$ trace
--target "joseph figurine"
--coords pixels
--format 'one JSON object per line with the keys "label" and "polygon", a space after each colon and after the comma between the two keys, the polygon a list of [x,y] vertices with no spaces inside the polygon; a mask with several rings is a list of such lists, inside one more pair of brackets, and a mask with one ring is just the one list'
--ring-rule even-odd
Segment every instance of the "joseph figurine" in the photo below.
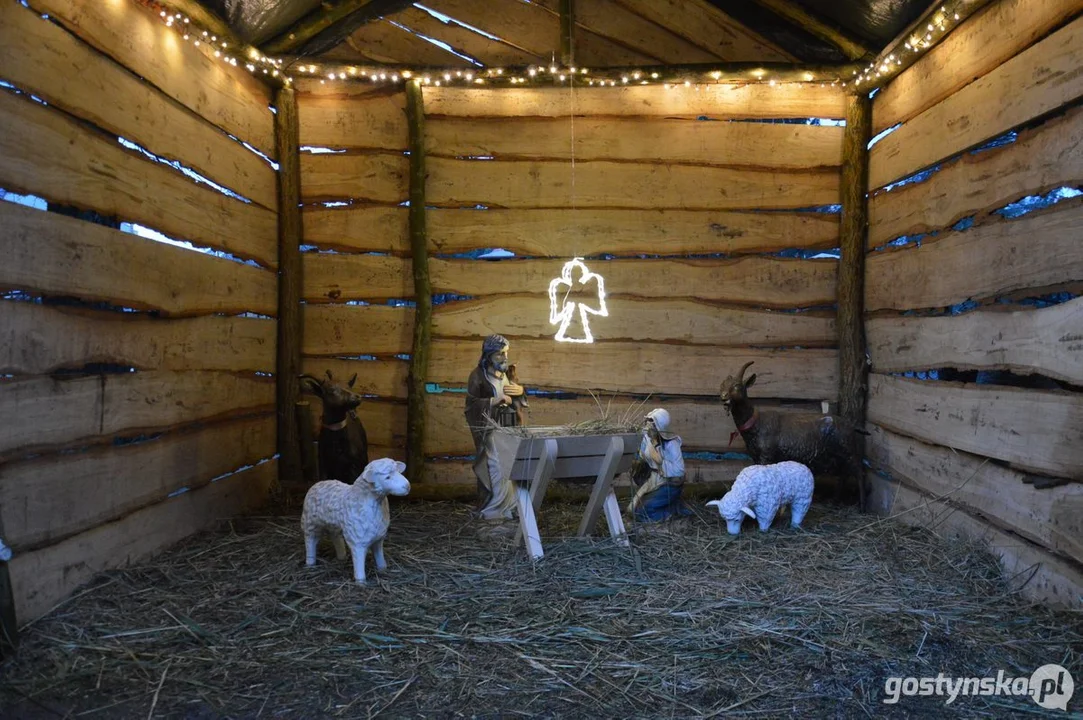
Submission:
{"label": "joseph figurine", "polygon": [[481,357],[469,376],[464,413],[475,445],[476,459],[473,467],[478,483],[480,517],[486,520],[504,520],[513,518],[516,506],[516,494],[512,482],[504,477],[495,449],[493,423],[504,427],[517,425],[516,411],[512,406],[513,398],[524,395],[524,388],[507,378],[509,343],[502,335],[490,335],[483,342]]}

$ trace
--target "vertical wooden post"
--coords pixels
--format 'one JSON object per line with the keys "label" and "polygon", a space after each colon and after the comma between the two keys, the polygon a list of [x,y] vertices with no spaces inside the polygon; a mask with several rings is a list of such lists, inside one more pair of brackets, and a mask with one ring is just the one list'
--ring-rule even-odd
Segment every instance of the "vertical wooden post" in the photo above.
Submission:
{"label": "vertical wooden post", "polygon": [[7,562],[0,562],[0,660],[15,656],[18,645],[18,626],[15,611],[14,595]]}
{"label": "vertical wooden post", "polygon": [[278,185],[278,264],[278,287],[279,291],[277,344],[276,397],[280,486],[299,485],[301,480],[300,443],[295,406],[299,399],[299,378],[301,367],[301,320],[302,272],[300,250],[302,227],[300,204],[299,131],[296,93],[292,88],[282,87],[277,90],[274,101],[276,150],[279,164]]}
{"label": "vertical wooden post", "polygon": [[574,0],[560,0],[560,61],[566,68],[574,65],[574,31],[575,23]]}
{"label": "vertical wooden post", "polygon": [[426,388],[431,340],[432,302],[429,273],[426,223],[425,190],[426,174],[423,94],[420,81],[412,80],[406,84],[406,107],[409,135],[410,169],[409,202],[409,226],[416,307],[412,352],[408,376],[407,473],[411,482],[420,482],[424,474],[424,444],[426,424]]}
{"label": "vertical wooden post", "polygon": [[[848,96],[843,147],[843,162],[841,180],[841,256],[838,274],[837,296],[838,300],[837,323],[839,343],[839,414],[855,428],[862,428],[864,424],[867,368],[863,321],[864,275],[868,216],[867,210],[868,147],[871,129],[871,101],[864,93]],[[853,449],[860,459],[864,454],[864,445],[859,434],[853,433]],[[865,479],[862,472],[860,477],[852,479],[858,484],[860,503],[865,508]]]}

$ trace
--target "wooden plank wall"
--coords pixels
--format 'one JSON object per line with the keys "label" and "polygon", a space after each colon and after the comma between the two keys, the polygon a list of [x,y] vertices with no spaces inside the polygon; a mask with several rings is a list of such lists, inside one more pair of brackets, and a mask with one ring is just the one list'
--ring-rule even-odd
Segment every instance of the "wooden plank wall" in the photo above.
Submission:
{"label": "wooden plank wall", "polygon": [[[444,391],[428,394],[430,482],[475,483],[465,459],[474,452],[463,416],[463,389],[486,335],[499,332],[511,340],[511,355],[527,388],[566,394],[565,398],[532,397],[530,424],[562,424],[599,416],[591,391],[617,416],[653,395],[638,414],[659,403],[669,408],[688,451],[716,454],[688,462],[692,481],[728,481],[740,465],[720,455],[743,447],[728,444],[733,425],[718,403],[718,384],[746,360],[756,360],[756,397],[799,411],[818,411],[822,400],[835,400],[837,380],[834,308],[837,260],[783,257],[783,249],[827,250],[838,246],[838,214],[807,209],[838,204],[842,127],[768,122],[780,118],[841,118],[844,96],[830,88],[762,85],[742,87],[492,91],[425,87],[431,282],[436,299],[429,379]],[[305,369],[359,375],[358,384],[373,397],[360,408],[372,445],[402,458],[405,424],[405,355],[411,352],[413,308],[393,304],[413,297],[406,218],[408,164],[403,94],[381,92],[338,94],[328,91],[300,97],[301,144],[322,149],[303,156],[304,229]],[[554,342],[557,328],[549,323],[548,286],[566,261],[578,255],[605,278],[609,316],[592,321],[593,345]],[[477,260],[465,255],[496,247],[515,255],[501,260]]]}
{"label": "wooden plank wall", "polygon": [[[267,87],[185,42],[140,3],[75,0],[0,3],[0,79],[12,86],[0,90],[0,189],[44,199],[48,210],[0,201],[0,339],[0,534],[15,552],[9,566],[20,623],[40,617],[98,571],[134,563],[222,517],[228,517],[264,500],[276,474],[274,403],[277,225],[276,174],[270,162],[242,145],[273,155],[273,122]],[[118,229],[131,222],[215,254],[164,244]],[[228,195],[118,141],[119,137],[168,162],[177,162],[233,193]]]}
{"label": "wooden plank wall", "polygon": [[[871,359],[868,412],[872,432],[869,449],[877,508],[907,521],[987,543],[1002,561],[1006,572],[1033,599],[1058,605],[1083,606],[1083,297],[1083,205],[1068,190],[1056,204],[1037,203],[1029,214],[998,213],[1008,204],[1083,185],[1083,79],[1077,71],[1083,61],[1083,4],[1077,0],[1002,0],[973,17],[874,98],[874,133],[900,125],[872,148],[866,331]],[[920,172],[918,181],[891,186]]]}

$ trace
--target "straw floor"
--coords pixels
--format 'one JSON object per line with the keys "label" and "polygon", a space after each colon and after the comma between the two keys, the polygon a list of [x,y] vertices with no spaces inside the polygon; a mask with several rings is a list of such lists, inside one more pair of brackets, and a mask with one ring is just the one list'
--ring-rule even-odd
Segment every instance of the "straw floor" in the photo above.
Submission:
{"label": "straw floor", "polygon": [[1083,684],[1083,617],[1026,605],[1003,581],[992,558],[972,546],[944,542],[922,531],[825,505],[814,505],[803,532],[779,523],[765,535],[748,523],[742,536],[729,538],[720,519],[700,510],[696,517],[659,527],[632,526],[632,548],[620,548],[604,537],[572,539],[581,505],[547,505],[540,516],[547,557],[534,565],[505,537],[482,534],[466,506],[452,503],[394,504],[386,573],[374,573],[364,588],[352,584],[348,562],[336,562],[326,542],[316,568],[303,567],[303,546],[296,517],[253,517],[182,543],[150,564],[107,574],[25,631],[19,657],[1,667],[0,717],[182,718],[555,717],[625,718],[654,717],[1016,717],[1044,712],[1028,698],[962,697],[946,708],[943,698],[905,698],[896,706],[881,703],[888,676],[1027,675],[1046,662],[1063,664]]}

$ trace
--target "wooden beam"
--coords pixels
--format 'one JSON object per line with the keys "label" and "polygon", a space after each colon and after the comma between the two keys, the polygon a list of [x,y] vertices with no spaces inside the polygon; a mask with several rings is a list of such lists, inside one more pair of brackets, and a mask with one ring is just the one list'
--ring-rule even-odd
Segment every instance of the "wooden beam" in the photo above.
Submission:
{"label": "wooden beam", "polygon": [[432,300],[429,274],[425,192],[426,174],[425,149],[425,120],[421,83],[415,80],[407,83],[406,88],[410,162],[409,185],[409,230],[412,255],[412,271],[416,304],[412,351],[407,382],[408,389],[407,440],[407,471],[412,482],[421,482],[424,471],[424,443],[426,431],[426,405],[425,400],[432,329]]}
{"label": "wooden beam", "polygon": [[279,88],[275,96],[277,156],[280,164],[279,179],[279,222],[278,227],[279,295],[276,381],[277,385],[278,447],[281,462],[278,480],[280,485],[298,484],[301,480],[300,441],[295,408],[299,398],[299,378],[301,365],[301,293],[302,273],[300,247],[301,239],[299,126],[296,93],[292,88]]}
{"label": "wooden beam", "polygon": [[228,23],[216,14],[206,9],[199,0],[162,0],[162,4],[167,8],[186,16],[203,29],[207,30],[216,35],[221,40],[227,41],[232,47],[240,48],[245,46],[234,34]]}
{"label": "wooden beam", "polygon": [[[868,169],[868,145],[871,127],[872,103],[866,94],[856,94],[848,98],[844,139],[841,185],[842,214],[840,227],[841,255],[838,271],[837,300],[837,327],[839,347],[839,398],[840,414],[855,427],[863,427],[867,368],[863,329],[864,266],[868,211],[866,188]],[[865,477],[851,478],[858,484],[861,507],[865,506]],[[862,437],[855,433],[853,450],[860,457],[864,457]]]}
{"label": "wooden beam", "polygon": [[754,0],[758,4],[790,22],[797,25],[807,32],[837,48],[850,60],[857,60],[873,54],[872,50],[840,30],[808,12],[797,3],[790,0]]}
{"label": "wooden beam", "polygon": [[561,61],[565,67],[573,67],[575,54],[574,50],[575,6],[574,0],[560,0],[560,45]]}
{"label": "wooden beam", "polygon": [[341,28],[349,24],[353,26],[350,31],[370,20],[384,15],[391,14],[411,5],[410,0],[344,0],[328,9],[318,9],[306,15],[298,22],[264,44],[261,49],[265,54],[286,53],[306,54],[305,49],[323,33],[337,25]]}

